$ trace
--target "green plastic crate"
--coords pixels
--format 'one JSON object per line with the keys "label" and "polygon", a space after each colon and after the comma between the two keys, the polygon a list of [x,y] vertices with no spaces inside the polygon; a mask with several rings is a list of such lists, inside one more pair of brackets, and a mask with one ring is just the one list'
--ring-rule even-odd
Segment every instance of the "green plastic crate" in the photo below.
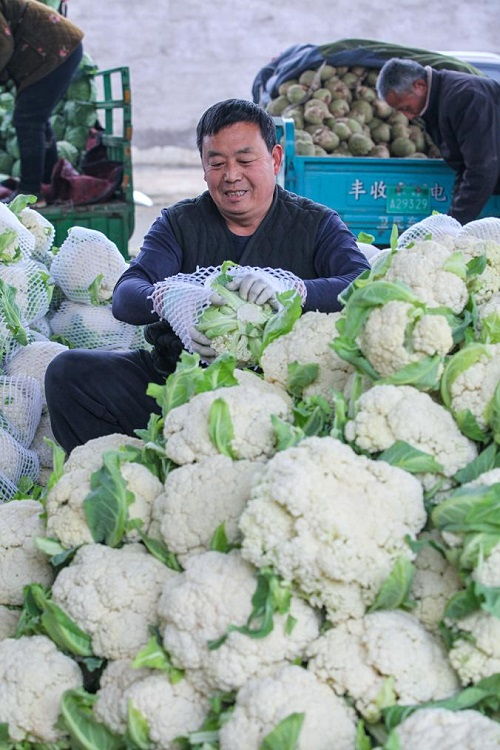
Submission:
{"label": "green plastic crate", "polygon": [[104,129],[103,142],[107,149],[108,156],[111,160],[119,162],[123,165],[123,177],[117,198],[107,202],[81,206],[63,205],[51,205],[39,210],[54,226],[56,231],[54,244],[59,247],[66,237],[69,228],[76,225],[101,231],[115,243],[124,257],[128,259],[128,242],[134,230],[134,211],[131,148],[132,129],[130,75],[128,67],[120,67],[96,72],[95,78],[99,93],[95,104],[98,111],[99,122]]}

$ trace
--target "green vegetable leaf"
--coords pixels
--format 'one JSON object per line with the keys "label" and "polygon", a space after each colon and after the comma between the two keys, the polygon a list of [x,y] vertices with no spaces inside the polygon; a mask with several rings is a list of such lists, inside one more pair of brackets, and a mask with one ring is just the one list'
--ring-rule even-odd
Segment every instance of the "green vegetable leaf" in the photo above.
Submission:
{"label": "green vegetable leaf", "polygon": [[467,278],[470,279],[474,277],[482,274],[486,268],[487,264],[487,259],[485,255],[480,255],[469,260],[466,265],[467,271]]}
{"label": "green vegetable leaf", "polygon": [[166,673],[170,682],[175,684],[184,678],[184,671],[174,666],[168,653],[163,647],[159,632],[155,631],[146,644],[137,654],[132,663],[132,667],[137,669],[144,668],[154,669],[162,671]]}
{"label": "green vegetable leaf", "polygon": [[291,331],[295,323],[302,313],[302,303],[300,295],[294,289],[277,294],[276,297],[281,306],[279,310],[273,315],[268,320],[265,324],[262,335],[262,351],[273,341],[279,337]]}
{"label": "green vegetable leaf", "polygon": [[362,231],[358,233],[357,241],[367,244],[371,244],[374,242],[375,236],[371,234]]}
{"label": "green vegetable leaf", "polygon": [[127,725],[126,738],[130,747],[140,750],[149,750],[152,746],[150,738],[148,722],[142,713],[133,705],[132,700],[129,699],[127,707]]}
{"label": "green vegetable leaf", "polygon": [[461,279],[465,281],[467,276],[468,268],[463,255],[462,251],[455,251],[448,256],[442,267],[443,270],[450,272],[457,276]]}
{"label": "green vegetable leaf", "polygon": [[486,420],[492,431],[494,441],[498,444],[500,444],[500,381],[495,390],[493,397],[487,407],[485,414]]}
{"label": "green vegetable leaf", "polygon": [[225,522],[222,522],[216,529],[211,539],[209,547],[210,550],[219,552],[225,554],[238,547],[239,545],[229,542],[226,532],[225,526]]}
{"label": "green vegetable leaf", "polygon": [[83,502],[83,506],[85,517],[95,543],[103,543],[111,547],[117,547],[121,542],[127,531],[128,513],[129,506],[134,502],[135,496],[128,488],[120,469],[122,458],[118,451],[109,451],[103,454],[103,467],[91,475],[91,490]]}
{"label": "green vegetable leaf", "polygon": [[480,608],[480,601],[476,594],[473,583],[465,589],[454,594],[448,601],[444,613],[444,618],[456,620],[460,619],[476,611]]}
{"label": "green vegetable leaf", "polygon": [[87,291],[89,292],[90,299],[90,303],[93,305],[98,306],[102,304],[102,300],[100,299],[100,295],[102,282],[104,278],[104,273],[99,273],[88,287]]}
{"label": "green vegetable leaf", "polygon": [[305,399],[296,403],[293,408],[294,422],[295,426],[302,430],[305,436],[324,436],[328,435],[332,427],[333,415],[334,411],[332,405],[322,396],[310,396]]}
{"label": "green vegetable leaf", "polygon": [[24,598],[23,607],[16,631],[16,636],[40,634],[47,635],[61,650],[76,656],[93,656],[91,639],[64,611],[50,599],[50,592],[39,584],[32,584],[24,587]]}
{"label": "green vegetable leaf", "polygon": [[348,420],[347,409],[347,404],[345,396],[340,391],[334,391],[332,397],[334,408],[334,416],[330,432],[330,436],[344,442],[345,440],[344,434],[345,426]]}
{"label": "green vegetable leaf", "polygon": [[471,439],[477,442],[485,442],[489,439],[487,430],[481,428],[476,418],[469,409],[454,412],[454,417],[462,433]]}
{"label": "green vegetable leaf", "polygon": [[170,410],[187,402],[195,395],[218,388],[238,385],[238,381],[234,376],[234,370],[236,366],[236,359],[228,354],[222,355],[206,368],[200,368],[200,356],[183,351],[175,370],[167,379],[164,387],[154,383],[148,385],[147,394],[154,398],[162,409],[162,413],[164,417]]}
{"label": "green vegetable leaf", "polygon": [[52,566],[56,568],[61,567],[69,563],[72,559],[77,551],[78,547],[64,548],[57,539],[46,537],[36,537],[35,542],[37,548],[49,557],[49,561]]}
{"label": "green vegetable leaf", "polygon": [[353,339],[343,335],[339,335],[329,345],[338,355],[338,356],[351,364],[359,371],[365,374],[373,381],[379,380],[379,375],[370,362],[366,359]]}
{"label": "green vegetable leaf", "polygon": [[23,210],[30,205],[37,202],[37,196],[30,194],[18,194],[13,200],[9,202],[8,207],[14,214],[18,217]]}
{"label": "green vegetable leaf", "polygon": [[303,439],[305,438],[305,434],[302,429],[283,420],[275,415],[271,415],[271,420],[275,434],[276,444],[276,450],[281,451],[285,450],[299,443]]}
{"label": "green vegetable leaf", "polygon": [[402,556],[397,559],[389,575],[382,585],[372,605],[369,607],[368,612],[373,612],[379,610],[386,610],[399,608],[408,609],[414,605],[409,598],[412,583],[414,574],[414,564],[407,558]]}
{"label": "green vegetable leaf", "polygon": [[222,398],[216,398],[212,403],[209,410],[208,419],[208,431],[211,442],[218,451],[218,452],[235,460],[238,458],[232,446],[234,438],[234,430],[228,403]]}
{"label": "green vegetable leaf", "polygon": [[410,385],[423,390],[434,390],[439,387],[441,368],[442,368],[443,358],[438,355],[424,357],[415,362],[410,363],[391,375],[387,377],[379,379],[379,384]]}
{"label": "green vegetable leaf", "polygon": [[46,487],[47,487],[47,492],[51,490],[59,480],[63,474],[64,470],[64,465],[66,456],[64,450],[56,443],[45,436],[44,442],[52,447],[52,463],[53,469],[48,479]]}
{"label": "green vegetable leaf", "polygon": [[442,473],[444,470],[442,465],[431,455],[416,448],[404,441],[395,441],[392,446],[381,453],[377,458],[411,473]]}
{"label": "green vegetable leaf", "polygon": [[3,279],[0,279],[0,311],[3,315],[5,322],[5,326],[15,340],[25,347],[28,343],[28,339],[27,334],[22,324],[21,313],[16,301],[16,288],[4,282]]}
{"label": "green vegetable leaf", "polygon": [[91,695],[82,689],[65,691],[60,704],[60,719],[61,723],[71,737],[71,750],[123,750],[123,739],[115,735],[105,726],[98,722],[93,712],[93,707],[97,699],[96,695]]}
{"label": "green vegetable leaf", "polygon": [[383,750],[403,750],[396,730],[392,730],[389,735],[386,742],[383,747]]}
{"label": "green vegetable leaf", "polygon": [[394,223],[391,230],[390,241],[390,246],[391,250],[396,251],[398,247],[398,243],[399,231],[397,224]]}
{"label": "green vegetable leaf", "polygon": [[21,259],[22,255],[21,249],[18,240],[16,231],[12,229],[7,229],[0,234],[0,263],[7,264],[15,263]]}
{"label": "green vegetable leaf", "polygon": [[433,509],[431,516],[433,524],[437,529],[458,533],[483,532],[487,534],[496,534],[500,536],[500,482],[487,486],[481,485],[473,487],[462,487],[458,489]]}
{"label": "green vegetable leaf", "polygon": [[356,726],[355,746],[354,750],[372,750],[372,743],[368,735],[365,730],[364,722],[361,720],[359,720]]}
{"label": "green vegetable leaf", "polygon": [[386,729],[391,730],[417,710],[425,708],[444,708],[449,710],[456,711],[472,708],[480,711],[484,709],[495,712],[500,709],[500,674],[495,674],[481,680],[473,686],[466,688],[449,698],[436,701],[431,701],[409,706],[397,705],[383,710]]}
{"label": "green vegetable leaf", "polygon": [[260,746],[259,750],[297,750],[299,738],[305,716],[305,713],[292,713],[284,719],[268,734],[264,738]]}
{"label": "green vegetable leaf", "polygon": [[166,544],[162,541],[148,536],[139,528],[139,536],[146,547],[149,553],[169,568],[177,572],[182,572],[183,569],[175,554],[171,552]]}
{"label": "green vegetable leaf", "polygon": [[450,357],[444,369],[441,380],[441,396],[444,403],[450,410],[452,405],[451,387],[458,376],[477,362],[484,356],[490,357],[487,349],[484,344],[474,343],[466,346],[454,355]]}
{"label": "green vegetable leaf", "polygon": [[496,467],[497,453],[497,446],[492,442],[468,464],[456,473],[453,478],[460,484],[464,484],[472,481],[476,479],[482,474]]}
{"label": "green vegetable leaf", "polygon": [[302,397],[303,390],[317,379],[319,371],[319,365],[316,363],[300,364],[299,362],[295,361],[288,364],[288,374],[286,387],[288,392],[293,396],[300,398]]}

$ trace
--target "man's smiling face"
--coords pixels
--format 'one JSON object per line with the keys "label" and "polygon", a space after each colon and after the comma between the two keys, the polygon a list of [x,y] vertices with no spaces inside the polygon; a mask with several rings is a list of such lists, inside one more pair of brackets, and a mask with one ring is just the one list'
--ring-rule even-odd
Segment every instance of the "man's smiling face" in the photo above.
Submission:
{"label": "man's smiling face", "polygon": [[270,153],[262,136],[258,125],[248,122],[239,122],[221,129],[216,134],[204,136],[202,144],[202,162],[205,180],[211,196],[231,230],[238,234],[250,234],[256,229],[270,208],[273,198],[277,175],[282,161],[282,148],[277,144]]}

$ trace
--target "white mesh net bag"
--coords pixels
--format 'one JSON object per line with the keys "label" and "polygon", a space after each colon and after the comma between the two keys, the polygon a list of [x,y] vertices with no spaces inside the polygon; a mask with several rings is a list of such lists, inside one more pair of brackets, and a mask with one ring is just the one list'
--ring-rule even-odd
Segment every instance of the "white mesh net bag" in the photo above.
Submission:
{"label": "white mesh net bag", "polygon": [[46,315],[49,309],[53,285],[49,273],[44,265],[36,261],[30,260],[22,260],[17,263],[6,265],[0,265],[0,279],[16,290],[15,300],[20,312],[23,322],[28,325],[34,321]]}
{"label": "white mesh net bag", "polygon": [[482,240],[489,240],[500,244],[500,218],[492,217],[486,217],[481,219],[475,220],[468,223],[463,226],[459,236],[471,237]]}
{"label": "white mesh net bag", "polygon": [[73,227],[68,231],[68,235],[53,260],[51,266],[51,273],[55,282],[63,291],[67,298],[75,302],[90,304],[99,304],[109,302],[112,296],[113,289],[119,278],[128,266],[115,244],[99,231],[80,227]]}
{"label": "white mesh net bag", "polygon": [[0,503],[8,502],[14,495],[17,489],[17,485],[10,480],[0,471]]}
{"label": "white mesh net bag", "polygon": [[52,450],[52,446],[46,442],[45,438],[55,442],[55,438],[51,428],[50,418],[48,412],[43,412],[33,440],[29,448],[37,454],[39,462],[41,468],[48,469],[53,469]]}
{"label": "white mesh net bag", "polygon": [[15,351],[13,355],[7,358],[4,368],[7,375],[14,377],[15,376],[29,375],[36,380],[41,392],[42,404],[45,405],[45,398],[44,385],[45,373],[50,362],[59,354],[64,351],[68,350],[68,347],[60,343],[48,340],[35,341]]}
{"label": "white mesh net bag", "polygon": [[[186,349],[192,352],[192,343],[189,331],[198,321],[202,312],[210,306],[210,299],[213,293],[212,284],[222,271],[223,266],[200,268],[192,274],[178,274],[155,284],[151,297],[154,310],[161,318],[168,321]],[[304,282],[289,271],[281,269],[252,267],[248,266],[233,266],[226,271],[234,279],[250,273],[255,273],[262,277],[279,293],[289,290],[296,290],[304,303],[306,296],[306,290]]]}
{"label": "white mesh net bag", "polygon": [[61,342],[73,348],[98,349],[130,349],[134,336],[136,327],[116,319],[113,315],[110,306],[104,305],[95,306],[82,304],[66,300],[50,318],[50,324],[54,334],[60,338]]}
{"label": "white mesh net bag", "polygon": [[52,330],[49,322],[46,316],[44,316],[32,322],[29,327],[31,331],[40,335],[47,339],[49,339],[52,334]]}
{"label": "white mesh net bag", "polygon": [[21,477],[27,477],[35,482],[39,473],[39,463],[37,454],[33,451],[28,449],[16,440],[4,429],[0,428],[0,475],[2,475],[11,482],[17,485]]}
{"label": "white mesh net bag", "polygon": [[27,207],[19,213],[19,219],[23,226],[34,236],[35,242],[32,254],[33,258],[45,263],[49,259],[53,259],[49,252],[54,242],[55,232],[55,228],[47,219],[34,209]]}
{"label": "white mesh net bag", "polygon": [[406,247],[411,244],[424,239],[431,239],[436,242],[449,242],[446,238],[455,237],[460,233],[462,226],[457,220],[450,216],[443,214],[434,214],[412,225],[401,234],[398,239],[398,249]]}
{"label": "white mesh net bag", "polygon": [[40,385],[35,378],[25,375],[0,376],[0,427],[5,430],[24,446],[29,447],[33,439],[41,417],[42,409],[42,391]]}
{"label": "white mesh net bag", "polygon": [[0,202],[0,262],[7,263],[16,262],[22,258],[29,259],[33,252],[35,245],[35,237],[19,220],[15,214],[10,210],[6,204]]}

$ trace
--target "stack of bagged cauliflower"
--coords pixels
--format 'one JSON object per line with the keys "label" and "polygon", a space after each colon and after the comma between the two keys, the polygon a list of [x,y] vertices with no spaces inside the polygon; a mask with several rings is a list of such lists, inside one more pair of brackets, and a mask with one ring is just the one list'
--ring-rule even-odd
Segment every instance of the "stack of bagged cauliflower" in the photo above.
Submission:
{"label": "stack of bagged cauliflower", "polygon": [[53,248],[54,228],[40,213],[29,207],[34,196],[19,196],[8,206],[0,203],[0,502],[12,497],[20,483],[43,481],[52,466],[52,453],[44,438],[52,438],[43,388],[45,372],[51,360],[69,347],[98,348],[134,348],[143,344],[142,329],[118,321],[113,317],[110,304],[114,285],[127,266],[117,247],[100,232],[80,227],[72,227],[60,248]]}
{"label": "stack of bagged cauliflower", "polygon": [[237,369],[235,360],[225,353],[205,369],[187,352],[164,386],[149,386],[162,409],[135,438],[115,434],[92,440],[65,457],[56,449],[53,471],[39,501],[29,496],[0,505],[0,745],[6,748],[265,750],[490,750],[500,747],[500,492],[500,220],[487,219],[410,241],[397,241],[343,294],[344,310],[336,314],[307,313],[262,351],[259,371]]}

